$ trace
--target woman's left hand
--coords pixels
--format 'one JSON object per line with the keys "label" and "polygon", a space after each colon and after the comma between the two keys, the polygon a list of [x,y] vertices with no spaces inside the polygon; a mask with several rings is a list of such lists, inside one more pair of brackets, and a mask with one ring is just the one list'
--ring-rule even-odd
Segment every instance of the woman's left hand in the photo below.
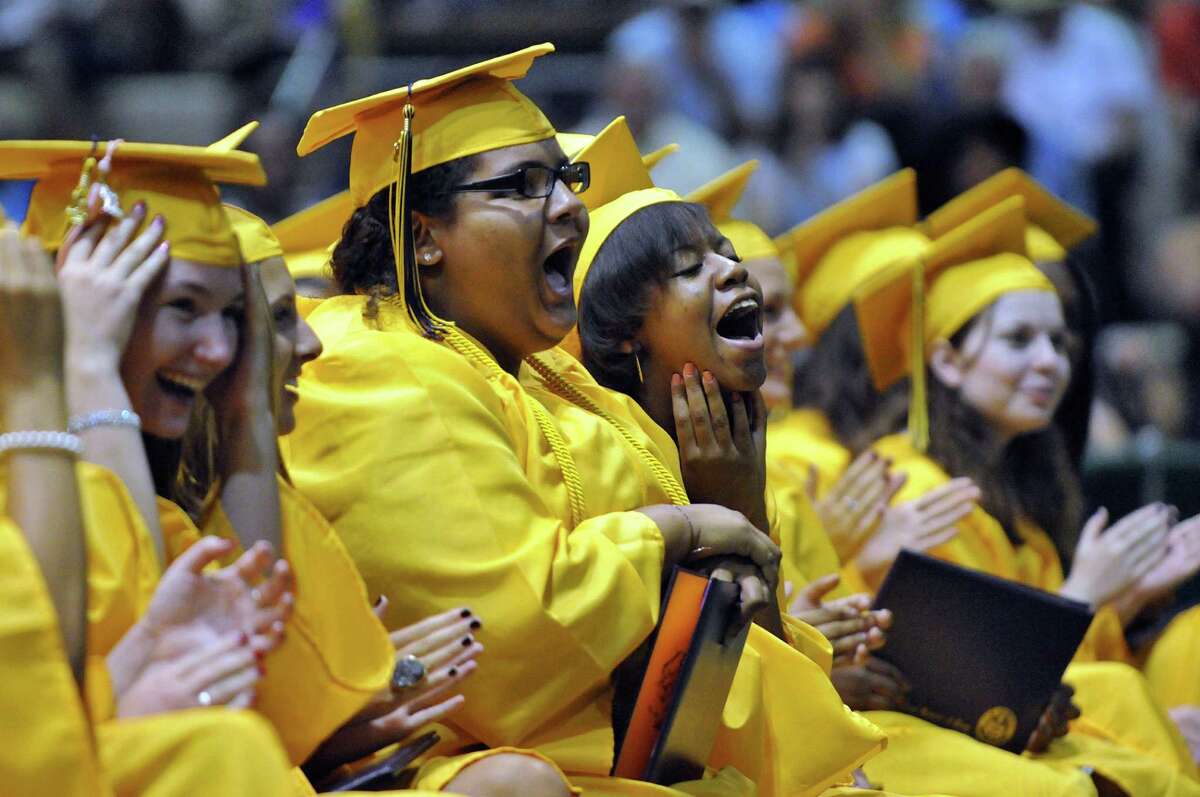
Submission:
{"label": "woman's left hand", "polygon": [[[459,708],[466,698],[453,692],[478,666],[475,658],[484,648],[472,635],[482,625],[467,609],[454,609],[390,633],[397,664],[410,655],[419,658],[426,674],[412,687],[385,690],[323,743],[305,764],[305,770],[315,777],[402,740],[421,727],[438,720]],[[382,617],[387,607],[386,598],[381,598],[375,612]]]}
{"label": "woman's left hand", "polygon": [[1200,570],[1200,514],[1175,524],[1167,535],[1166,544],[1167,551],[1158,564],[1142,576],[1132,588],[1115,597],[1113,604],[1123,622],[1127,623],[1136,617],[1144,607],[1166,596],[1179,585]]}
{"label": "woman's left hand", "polygon": [[1081,717],[1081,711],[1072,701],[1074,689],[1066,684],[1060,684],[1040,719],[1037,727],[1031,735],[1026,747],[1027,751],[1035,753],[1044,752],[1053,741],[1066,735],[1069,730],[1069,721]]}
{"label": "woman's left hand", "polygon": [[766,408],[759,393],[733,393],[730,399],[731,413],[727,413],[720,386],[711,372],[700,373],[692,363],[686,363],[682,375],[673,374],[671,384],[672,404],[682,471],[688,494],[694,502],[719,504],[742,512],[755,527],[766,533],[768,526],[765,495],[766,485],[765,444]]}

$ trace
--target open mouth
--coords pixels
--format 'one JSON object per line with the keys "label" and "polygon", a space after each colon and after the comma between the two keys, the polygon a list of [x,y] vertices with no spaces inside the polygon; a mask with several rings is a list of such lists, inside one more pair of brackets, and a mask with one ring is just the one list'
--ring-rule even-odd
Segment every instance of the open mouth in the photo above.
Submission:
{"label": "open mouth", "polygon": [[195,397],[206,385],[203,381],[174,374],[168,376],[158,372],[156,379],[159,386],[164,392],[182,401],[192,401]]}
{"label": "open mouth", "polygon": [[550,254],[543,263],[542,267],[545,274],[547,283],[553,292],[559,295],[567,296],[572,294],[572,286],[571,282],[574,250],[573,245],[565,245]]}
{"label": "open mouth", "polygon": [[753,298],[744,298],[732,304],[717,323],[715,330],[720,337],[730,340],[754,341],[760,334],[762,329],[761,310],[759,303]]}

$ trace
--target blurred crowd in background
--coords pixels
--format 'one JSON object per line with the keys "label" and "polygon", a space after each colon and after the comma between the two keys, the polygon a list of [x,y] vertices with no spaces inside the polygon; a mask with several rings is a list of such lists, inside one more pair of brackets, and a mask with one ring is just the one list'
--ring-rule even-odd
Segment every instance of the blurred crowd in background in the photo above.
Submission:
{"label": "blurred crowd in background", "polygon": [[[750,157],[762,162],[738,213],[775,234],[904,166],[916,167],[924,213],[1005,166],[1016,165],[1098,220],[1101,232],[1079,253],[1094,281],[1101,323],[1094,345],[1097,386],[1090,452],[1094,484],[1123,483],[1138,502],[1187,494],[1200,472],[1200,412],[1200,0],[755,0],[750,2],[586,0],[0,0],[0,138],[106,138],[207,144],[250,118],[264,123],[245,146],[261,155],[270,185],[232,197],[272,222],[344,188],[348,142],[299,160],[293,151],[310,111],[540,41],[554,41],[561,55],[521,85],[563,131],[596,132],[615,115],[624,113],[644,152],[677,141],[683,148],[654,172],[658,183],[685,192]],[[0,184],[0,199],[10,217],[21,218],[27,185]]]}

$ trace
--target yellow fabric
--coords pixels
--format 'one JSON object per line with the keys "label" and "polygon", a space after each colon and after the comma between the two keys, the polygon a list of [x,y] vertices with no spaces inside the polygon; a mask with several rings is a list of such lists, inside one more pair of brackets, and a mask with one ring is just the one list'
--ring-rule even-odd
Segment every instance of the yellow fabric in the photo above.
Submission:
{"label": "yellow fabric", "polygon": [[398,179],[394,145],[403,126],[403,110],[406,103],[414,106],[411,173],[485,151],[540,141],[555,136],[555,130],[537,106],[513,87],[512,82],[525,76],[534,60],[555,50],[547,42],[434,77],[316,112],[309,120],[296,151],[301,157],[347,134],[354,133],[350,166],[349,187],[355,206],[363,206],[373,194]]}
{"label": "yellow fabric", "polygon": [[1066,257],[1066,253],[1095,232],[1097,227],[1095,221],[1075,208],[1060,200],[1020,169],[1014,167],[1004,170],[962,193],[928,216],[921,226],[924,232],[932,238],[937,238],[975,217],[988,208],[1010,197],[1019,196],[1025,200],[1027,223],[1025,234],[1029,257],[1036,262],[1060,262]]}
{"label": "yellow fabric", "polygon": [[[566,782],[567,777],[554,761],[536,752],[513,747],[499,747],[450,757],[439,756],[424,762],[419,769],[412,783],[420,790],[435,793],[443,792],[446,786],[466,768],[484,759],[502,754],[513,754],[533,757],[553,767]],[[579,787],[571,786],[571,793],[579,795],[583,792]],[[407,790],[403,794],[410,794]]]}
{"label": "yellow fabric", "polygon": [[762,259],[778,259],[779,251],[772,239],[756,225],[748,221],[733,218],[732,212],[744,192],[750,178],[759,165],[758,160],[751,160],[721,175],[687,195],[683,200],[700,204],[708,210],[711,219],[720,231],[733,245],[735,251],[742,261],[750,261]]}
{"label": "yellow fabric", "polygon": [[[596,136],[588,134],[558,132],[555,137],[563,151],[569,159],[575,160],[580,151],[594,141]],[[643,165],[647,171],[651,171],[668,156],[680,150],[680,146],[676,143],[670,143],[641,157]],[[612,124],[625,124],[625,117],[620,116]]]}
{"label": "yellow fabric", "polygon": [[[267,675],[258,683],[256,711],[271,720],[292,762],[302,763],[324,739],[358,711],[373,695],[387,687],[395,658],[388,636],[370,608],[364,584],[336,533],[302,496],[280,479],[279,483],[284,552],[295,579],[295,604],[284,641],[266,660]],[[160,519],[169,553],[174,559],[204,533],[238,539],[218,503],[200,531],[175,504],[159,499]]]}
{"label": "yellow fabric", "polygon": [[818,410],[810,408],[798,408],[772,415],[768,421],[766,458],[768,471],[768,480],[772,480],[772,470],[777,471],[779,480],[798,478],[807,480],[810,466],[817,470],[817,497],[823,497],[851,463],[851,452],[837,439],[827,418]]}
{"label": "yellow fabric", "polygon": [[711,218],[716,221],[732,218],[734,209],[740,200],[751,177],[760,165],[759,160],[749,160],[718,176],[684,196],[685,201],[698,203],[706,207]]}
{"label": "yellow fabric", "polygon": [[[1101,608],[1064,679],[1076,686],[1076,703],[1092,708],[1077,727],[1080,733],[1117,742],[1123,747],[1150,757],[1186,775],[1195,775],[1195,767],[1176,729],[1152,698],[1142,675],[1125,663],[1129,657],[1123,641],[1121,627],[1110,608]],[[1062,587],[1063,571],[1052,542],[1044,532],[1026,521],[1016,530],[1024,543],[1016,547],[1009,541],[999,523],[978,506],[967,517],[956,524],[958,536],[928,553],[941,559],[1052,592]],[[893,505],[914,500],[950,480],[950,476],[927,456],[916,451],[906,435],[892,435],[877,441],[874,448],[880,455],[892,458],[894,472],[905,474],[907,480],[893,499]],[[1125,755],[1114,753],[1114,762],[1103,761],[1102,750],[1087,748],[1097,769],[1109,775],[1103,764],[1111,762],[1113,779],[1128,778]],[[1144,781],[1130,794],[1159,793]],[[1089,664],[1101,658],[1113,659],[1104,668],[1094,668]],[[1129,759],[1127,767],[1137,770],[1143,765]]]}
{"label": "yellow fabric", "polygon": [[290,767],[275,735],[268,724],[252,712],[216,708],[189,710],[141,718],[103,723],[96,728],[97,740],[104,769],[117,797],[174,797],[185,794],[203,794],[253,797],[295,794]]}
{"label": "yellow fabric", "polygon": [[795,284],[794,308],[811,336],[819,337],[833,319],[850,301],[856,289],[876,271],[899,258],[922,251],[928,240],[913,228],[917,220],[915,171],[904,169],[801,223],[776,240],[786,265],[792,270]]}
{"label": "yellow fabric", "polygon": [[10,794],[98,795],[106,793],[90,728],[66,655],[52,602],[36,562],[19,527],[0,514],[0,640],[0,669],[0,771],[3,775],[3,791]]}
{"label": "yellow fabric", "polygon": [[237,241],[243,261],[247,263],[258,263],[273,257],[283,257],[283,250],[271,227],[259,217],[243,209],[226,203],[224,206]]}
{"label": "yellow fabric", "polygon": [[1200,607],[1193,607],[1174,618],[1150,649],[1143,668],[1154,695],[1160,704],[1168,708],[1183,706],[1200,706],[1200,684],[1192,665],[1197,659],[1197,654],[1200,650]]}
{"label": "yellow fabric", "polygon": [[330,277],[327,267],[333,247],[340,238],[345,224],[350,218],[355,208],[349,190],[334,195],[288,217],[273,225],[271,229],[282,248],[285,261],[294,279]]}
{"label": "yellow fabric", "polygon": [[[147,203],[148,219],[161,213],[166,219],[165,239],[171,243],[173,256],[211,265],[234,266],[241,262],[237,244],[221,206],[216,182],[258,185],[265,183],[265,175],[256,155],[232,150],[159,144],[125,143],[118,145],[107,182],[116,191],[126,211],[140,200]],[[81,168],[95,146],[92,142],[72,141],[0,141],[0,179],[36,179],[22,231],[39,238],[47,249],[55,249],[62,243],[69,226],[66,210],[79,180]],[[95,157],[104,156],[105,144],[99,144]]]}

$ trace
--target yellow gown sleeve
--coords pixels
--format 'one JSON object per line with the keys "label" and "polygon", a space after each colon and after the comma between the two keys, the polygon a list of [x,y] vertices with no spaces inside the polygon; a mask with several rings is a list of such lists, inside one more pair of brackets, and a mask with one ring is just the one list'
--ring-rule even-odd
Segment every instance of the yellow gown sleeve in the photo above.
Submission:
{"label": "yellow gown sleeve", "polygon": [[39,570],[18,526],[0,515],[0,640],[0,789],[9,794],[98,795],[106,794],[88,719],[65,654],[53,605]]}
{"label": "yellow gown sleeve", "polygon": [[90,655],[105,656],[145,611],[161,575],[161,568],[148,531],[138,509],[120,479],[109,470],[87,463],[79,463],[77,473],[86,532],[88,563],[88,649]]}
{"label": "yellow gown sleeve", "polygon": [[[297,491],[281,479],[278,483],[281,506],[283,554],[293,572],[295,604],[283,644],[266,659],[267,675],[259,683],[255,708],[273,721],[293,762],[301,764],[326,737],[362,708],[371,697],[388,686],[394,663],[394,650],[385,629],[372,610],[362,578],[334,530]],[[218,501],[205,521],[203,532],[236,540],[236,534]]]}
{"label": "yellow gown sleeve", "polygon": [[836,438],[828,421],[819,411],[801,408],[774,415],[769,419],[767,431],[767,451],[768,473],[776,469],[785,468],[801,480],[800,485],[807,484],[810,468],[815,469],[817,496],[824,496],[851,463],[851,452]]}
{"label": "yellow gown sleeve", "polygon": [[638,512],[605,513],[571,526],[561,474],[522,405],[519,386],[497,388],[462,356],[413,334],[364,330],[345,336],[319,320],[328,301],[312,316],[327,350],[301,376],[297,432],[284,440],[284,452],[294,483],[338,529],[373,594],[385,593],[391,602],[387,623],[392,629],[458,606],[469,606],[485,624],[478,636],[487,649],[487,663],[463,686],[467,704],[452,719],[475,738],[489,745],[531,746],[539,734],[586,710],[599,720],[608,709],[591,705],[606,688],[611,671],[650,633],[656,618],[663,552],[661,535],[651,519]]}

